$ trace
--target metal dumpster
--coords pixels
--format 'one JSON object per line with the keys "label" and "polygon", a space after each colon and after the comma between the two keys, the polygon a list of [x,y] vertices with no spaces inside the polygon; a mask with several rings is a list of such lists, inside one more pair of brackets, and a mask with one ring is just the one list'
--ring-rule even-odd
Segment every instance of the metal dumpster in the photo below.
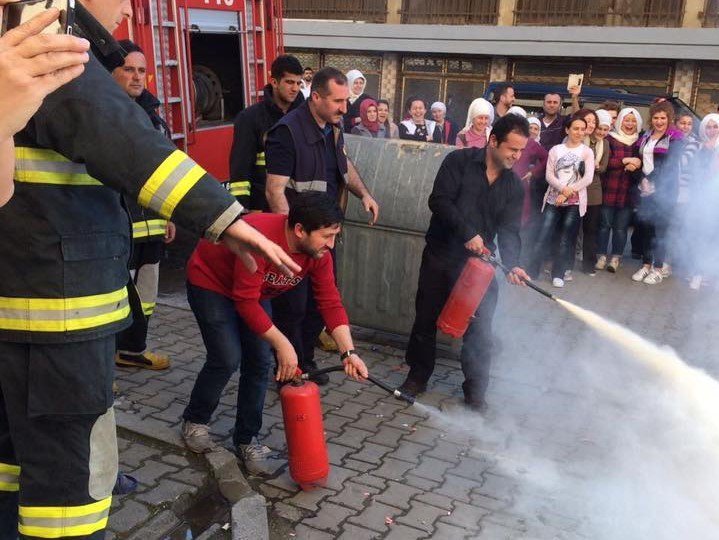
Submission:
{"label": "metal dumpster", "polygon": [[368,216],[357,199],[350,196],[342,242],[338,249],[339,279],[343,300],[353,324],[400,334],[409,334],[414,318],[414,303],[421,256],[424,245],[424,235],[429,224],[430,214],[427,203],[437,171],[446,155],[456,148],[442,145],[392,139],[373,139],[346,134],[347,153],[380,206],[380,218],[377,224],[371,227],[367,224]]}

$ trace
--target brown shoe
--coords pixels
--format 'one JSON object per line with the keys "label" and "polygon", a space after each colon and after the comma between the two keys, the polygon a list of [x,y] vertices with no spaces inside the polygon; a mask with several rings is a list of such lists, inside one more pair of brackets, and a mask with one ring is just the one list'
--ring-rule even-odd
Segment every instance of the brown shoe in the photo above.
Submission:
{"label": "brown shoe", "polygon": [[118,352],[115,357],[115,362],[117,366],[124,367],[135,367],[153,370],[162,370],[167,369],[170,365],[170,361],[168,357],[163,355],[159,355],[151,352],[145,352],[141,354],[131,354]]}

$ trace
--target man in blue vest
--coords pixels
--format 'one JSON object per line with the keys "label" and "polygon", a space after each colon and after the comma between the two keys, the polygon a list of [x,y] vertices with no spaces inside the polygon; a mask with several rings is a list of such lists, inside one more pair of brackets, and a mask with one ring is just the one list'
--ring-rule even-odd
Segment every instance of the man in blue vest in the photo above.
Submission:
{"label": "man in blue vest", "polygon": [[[341,125],[342,116],[346,113],[349,90],[346,76],[335,68],[325,67],[314,74],[310,97],[306,102],[283,117],[267,134],[266,150],[267,172],[266,193],[271,212],[287,214],[294,196],[298,193],[315,191],[324,192],[337,200],[343,209],[346,205],[348,191],[360,199],[366,211],[373,215],[369,223],[374,225],[380,209],[346,155]],[[306,372],[315,369],[314,346],[323,327],[313,296],[305,284],[273,301],[273,315],[276,325],[290,340],[298,352],[300,369]],[[323,376],[315,380],[321,384],[327,383],[329,377]]]}

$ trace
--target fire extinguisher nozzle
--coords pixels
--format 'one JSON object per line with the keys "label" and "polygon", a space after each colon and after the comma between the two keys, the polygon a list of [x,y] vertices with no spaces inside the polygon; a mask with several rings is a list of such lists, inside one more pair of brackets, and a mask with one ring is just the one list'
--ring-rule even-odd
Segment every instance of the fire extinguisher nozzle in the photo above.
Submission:
{"label": "fire extinguisher nozzle", "polygon": [[397,398],[405,401],[413,405],[415,401],[415,397],[408,394],[404,393],[399,390],[394,390],[393,394]]}

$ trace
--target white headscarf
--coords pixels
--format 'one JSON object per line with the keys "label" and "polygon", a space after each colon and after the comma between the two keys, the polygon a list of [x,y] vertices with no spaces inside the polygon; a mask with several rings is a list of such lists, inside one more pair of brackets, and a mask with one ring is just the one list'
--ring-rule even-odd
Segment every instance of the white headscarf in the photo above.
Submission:
{"label": "white headscarf", "polygon": [[446,105],[442,102],[438,101],[431,104],[430,111],[437,109],[438,110],[443,110],[441,111],[446,112]]}
{"label": "white headscarf", "polygon": [[473,100],[469,107],[465,127],[465,131],[471,128],[473,119],[477,116],[481,115],[485,115],[489,116],[489,119],[486,131],[487,140],[489,139],[489,135],[491,131],[491,127],[494,121],[494,109],[490,102],[482,98],[478,98]]}
{"label": "white headscarf", "polygon": [[507,114],[514,114],[520,116],[524,118],[527,118],[527,114],[526,110],[521,107],[517,106],[512,106],[507,110]]}
{"label": "white headscarf", "polygon": [[597,118],[597,127],[603,125],[607,125],[605,126],[611,127],[611,116],[609,112],[603,109],[599,109],[595,111]]}
{"label": "white headscarf", "polygon": [[[707,142],[708,140],[706,133],[707,126],[709,122],[714,122],[719,125],[719,113],[709,113],[702,119],[698,129],[699,137],[702,142]],[[715,149],[719,149],[719,137],[715,144]]]}
{"label": "white headscarf", "polygon": [[[541,133],[541,129],[542,127],[540,119],[536,117],[532,116],[531,116],[527,118],[528,123],[537,125],[540,130],[540,134]],[[533,137],[534,139],[538,141],[539,139],[539,134],[537,137]]]}
{"label": "white headscarf", "polygon": [[[359,96],[363,93],[366,86],[366,79],[361,71],[354,69],[347,72],[346,75],[348,82],[350,93],[349,99],[350,103],[354,103]],[[359,79],[361,77],[364,81],[361,92],[355,95],[353,89],[355,80]]]}
{"label": "white headscarf", "polygon": [[[634,144],[638,138],[643,126],[643,121],[641,115],[635,108],[629,107],[621,109],[614,124],[614,128],[610,133],[610,135],[620,142],[628,146]],[[629,114],[633,114],[636,120],[637,124],[636,132],[633,134],[626,134],[621,128],[622,120]]]}

